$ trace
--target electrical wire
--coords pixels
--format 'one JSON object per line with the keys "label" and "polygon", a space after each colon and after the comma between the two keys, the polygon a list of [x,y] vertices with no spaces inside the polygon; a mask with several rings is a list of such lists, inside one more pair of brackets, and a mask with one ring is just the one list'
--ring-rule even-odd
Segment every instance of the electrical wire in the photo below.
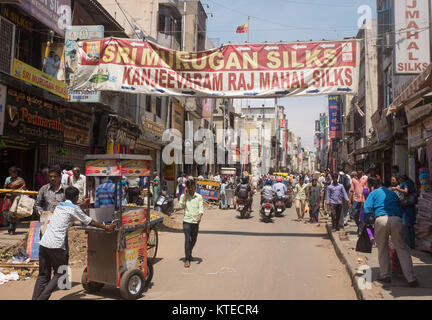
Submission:
{"label": "electrical wire", "polygon": [[[139,36],[135,30],[135,27],[137,26],[132,25],[132,24],[129,20],[125,12],[121,6],[120,5],[118,1],[119,0],[115,0],[115,2],[123,14],[130,26],[132,30],[137,37],[137,39],[140,39],[140,34]],[[144,31],[141,30],[141,27],[140,30],[144,35]],[[132,19],[133,17],[129,14]]]}

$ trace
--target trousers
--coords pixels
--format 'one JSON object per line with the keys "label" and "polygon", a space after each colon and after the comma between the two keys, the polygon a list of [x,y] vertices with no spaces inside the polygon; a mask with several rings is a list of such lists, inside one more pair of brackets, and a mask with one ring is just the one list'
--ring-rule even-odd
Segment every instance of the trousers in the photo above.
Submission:
{"label": "trousers", "polygon": [[381,278],[390,277],[391,275],[389,248],[388,241],[390,236],[399,259],[403,273],[407,281],[411,282],[416,280],[414,273],[412,260],[410,252],[405,240],[405,235],[403,223],[401,218],[397,216],[378,216],[375,221],[375,239],[378,249],[380,272]]}
{"label": "trousers", "polygon": [[[35,286],[33,294],[32,300],[48,300],[54,290],[58,287],[58,283],[60,278],[63,274],[59,273],[59,267],[68,265],[67,259],[66,250],[62,249],[51,249],[40,246],[39,251],[39,274]],[[54,274],[53,279],[51,276],[52,270]]]}
{"label": "trousers", "polygon": [[332,222],[332,226],[337,229],[339,228],[339,224],[342,210],[342,204],[328,204],[329,209],[331,214]]}
{"label": "trousers", "polygon": [[192,260],[192,251],[196,243],[198,235],[199,228],[199,224],[198,224],[183,222],[183,228],[185,236],[185,258],[188,262]]}
{"label": "trousers", "polygon": [[298,218],[299,219],[303,219],[305,214],[305,199],[296,199],[295,201],[297,214]]}

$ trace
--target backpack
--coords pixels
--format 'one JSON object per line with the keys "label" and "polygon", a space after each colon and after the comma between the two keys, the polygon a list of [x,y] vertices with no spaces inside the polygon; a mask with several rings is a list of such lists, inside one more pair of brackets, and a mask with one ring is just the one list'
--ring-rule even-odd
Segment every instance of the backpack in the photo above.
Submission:
{"label": "backpack", "polygon": [[345,175],[342,175],[341,177],[341,181],[340,183],[344,186],[345,190],[349,190],[351,186],[349,178]]}
{"label": "backpack", "polygon": [[238,197],[242,199],[244,199],[248,198],[248,185],[246,184],[242,184],[239,189],[238,193]]}

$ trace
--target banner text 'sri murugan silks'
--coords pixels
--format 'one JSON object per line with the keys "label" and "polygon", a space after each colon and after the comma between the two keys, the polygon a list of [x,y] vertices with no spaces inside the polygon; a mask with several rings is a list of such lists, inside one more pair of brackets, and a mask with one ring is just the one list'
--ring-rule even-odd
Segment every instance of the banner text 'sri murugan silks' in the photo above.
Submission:
{"label": "banner text 'sri murugan silks'", "polygon": [[131,92],[158,95],[209,97],[253,98],[356,93],[358,86],[359,44],[356,40],[259,44],[231,44],[205,51],[193,53],[170,50],[151,42],[128,39],[108,38],[110,39],[83,41],[79,43],[78,66],[73,90],[99,90]]}

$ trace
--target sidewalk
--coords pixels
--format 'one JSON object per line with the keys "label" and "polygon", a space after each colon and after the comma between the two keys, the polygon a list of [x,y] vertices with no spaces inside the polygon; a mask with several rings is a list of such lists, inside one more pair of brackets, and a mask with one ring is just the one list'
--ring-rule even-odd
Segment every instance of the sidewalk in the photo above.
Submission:
{"label": "sidewalk", "polygon": [[[415,250],[411,251],[415,273],[421,286],[414,288],[409,288],[403,275],[392,277],[392,283],[384,285],[384,286],[376,281],[379,277],[378,248],[373,248],[371,254],[360,253],[355,251],[356,244],[358,237],[356,233],[357,229],[355,223],[350,221],[348,226],[338,232],[332,230],[330,221],[327,221],[327,231],[334,245],[337,255],[346,268],[353,281],[353,286],[360,300],[376,300],[376,299],[389,300],[399,299],[404,300],[432,300],[432,254]],[[361,285],[364,275],[359,269],[362,265],[366,265],[370,267],[372,271],[372,289],[361,289]]]}

